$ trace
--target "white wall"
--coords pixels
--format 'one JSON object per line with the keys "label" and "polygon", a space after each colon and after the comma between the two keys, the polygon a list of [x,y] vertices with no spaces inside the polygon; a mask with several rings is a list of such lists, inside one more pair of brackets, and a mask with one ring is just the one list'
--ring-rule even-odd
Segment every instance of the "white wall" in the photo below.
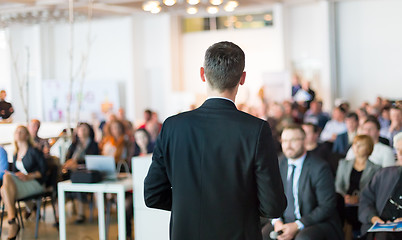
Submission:
{"label": "white wall", "polygon": [[331,88],[330,48],[329,35],[329,6],[327,1],[308,1],[300,4],[291,4],[285,5],[285,26],[286,50],[287,67],[292,70],[301,72],[305,80],[311,81],[312,88],[316,91],[316,96],[323,100],[326,109],[332,108],[333,96]]}
{"label": "white wall", "polygon": [[[191,92],[199,97],[206,94],[206,85],[201,81],[199,71],[203,63],[205,52],[209,46],[217,42],[224,41],[232,41],[244,50],[246,58],[246,63],[245,70],[247,73],[245,85],[239,88],[239,95],[237,100],[238,104],[245,101],[254,102],[259,89],[263,84],[266,73],[281,72],[285,71],[284,56],[281,7],[277,4],[273,11],[274,21],[273,27],[268,27],[256,29],[242,29],[224,30],[187,33],[183,35],[182,55],[183,61],[183,74],[185,90]],[[201,99],[193,99],[196,101]]]}
{"label": "white wall", "polygon": [[376,96],[381,96],[389,98],[402,98],[402,63],[401,59],[402,53],[402,17],[401,13],[402,7],[402,1],[398,0],[373,0],[369,1],[343,1],[337,3],[337,9],[338,54],[339,58],[338,63],[339,69],[340,93],[342,97],[351,101],[353,108],[364,101],[374,102]]}

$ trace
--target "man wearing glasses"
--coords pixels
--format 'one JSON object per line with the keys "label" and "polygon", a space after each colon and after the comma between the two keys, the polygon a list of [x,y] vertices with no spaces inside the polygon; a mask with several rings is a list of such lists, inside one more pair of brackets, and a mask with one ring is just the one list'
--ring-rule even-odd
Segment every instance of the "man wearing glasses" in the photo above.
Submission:
{"label": "man wearing glasses", "polygon": [[273,219],[262,228],[264,239],[270,239],[268,236],[273,229],[279,234],[278,240],[289,240],[293,239],[298,240],[304,239],[319,240],[336,240],[343,239],[339,216],[336,212],[336,198],[334,186],[334,179],[329,164],[310,153],[307,153],[305,146],[305,132],[299,125],[286,127],[281,134],[282,148],[284,155],[280,160],[279,166],[287,200],[288,205],[284,213],[281,218]]}

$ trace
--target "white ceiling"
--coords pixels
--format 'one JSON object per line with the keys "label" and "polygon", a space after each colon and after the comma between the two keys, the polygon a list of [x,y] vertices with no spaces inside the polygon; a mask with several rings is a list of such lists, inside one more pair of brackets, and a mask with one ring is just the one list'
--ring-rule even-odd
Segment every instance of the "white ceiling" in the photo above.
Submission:
{"label": "white ceiling", "polygon": [[[69,0],[0,0],[0,16],[12,14],[32,14],[37,15],[44,11],[52,11],[56,10],[62,12],[68,10],[68,6]],[[142,7],[144,0],[93,0],[93,6],[92,8],[94,17],[102,17],[113,16],[130,15],[141,12],[143,12]],[[253,7],[258,7],[258,6],[271,4],[277,2],[282,2],[282,0],[238,0],[239,4],[238,9]],[[185,0],[178,0],[178,3],[172,7],[164,7],[162,11],[165,12],[179,13],[180,14],[185,13],[186,6],[188,6]],[[88,10],[89,0],[74,0],[74,12],[86,14]],[[205,6],[209,5],[208,0],[201,0],[200,6]]]}

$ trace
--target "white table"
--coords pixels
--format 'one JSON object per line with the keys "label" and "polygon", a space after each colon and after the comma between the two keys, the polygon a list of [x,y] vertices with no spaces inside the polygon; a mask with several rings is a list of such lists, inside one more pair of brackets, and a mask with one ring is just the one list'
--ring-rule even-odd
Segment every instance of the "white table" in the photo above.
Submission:
{"label": "white table", "polygon": [[60,240],[66,240],[66,225],[65,202],[65,192],[88,192],[95,193],[97,197],[98,216],[99,234],[99,240],[106,240],[105,214],[104,209],[104,193],[113,193],[117,194],[118,223],[118,239],[122,240],[126,239],[126,228],[125,219],[126,215],[125,208],[125,192],[133,189],[133,185],[131,176],[130,176],[122,180],[114,181],[103,181],[99,183],[84,184],[78,183],[72,183],[70,180],[58,183],[58,196],[59,218],[59,232]]}

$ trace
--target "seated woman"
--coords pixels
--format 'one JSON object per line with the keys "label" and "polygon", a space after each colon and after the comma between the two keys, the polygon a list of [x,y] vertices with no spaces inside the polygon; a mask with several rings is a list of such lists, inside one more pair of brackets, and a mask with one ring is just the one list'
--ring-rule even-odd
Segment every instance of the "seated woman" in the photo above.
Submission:
{"label": "seated woman", "polygon": [[3,177],[3,185],[1,188],[1,195],[4,202],[10,227],[8,239],[15,239],[21,227],[16,222],[16,210],[15,206],[16,200],[40,193],[44,191],[45,174],[47,169],[46,163],[42,152],[33,147],[33,143],[28,130],[25,126],[18,126],[15,132],[14,139],[15,147],[16,151],[13,159],[12,172],[6,172]]}
{"label": "seated woman", "polygon": [[[397,159],[396,166],[384,168],[378,171],[366,187],[362,191],[359,206],[359,219],[362,224],[362,233],[366,234],[368,229],[376,222],[382,223],[389,222],[402,222],[402,143],[402,132],[394,136],[394,147],[397,153]],[[402,232],[371,232],[364,236],[369,240],[398,240],[402,239]]]}
{"label": "seated woman", "polygon": [[124,126],[122,122],[118,120],[114,120],[109,123],[105,126],[108,128],[106,132],[108,133],[102,140],[99,146],[101,151],[101,154],[107,156],[114,156],[116,164],[120,161],[124,161],[124,162],[128,163],[132,155],[131,144],[126,138],[125,134],[125,130]]}
{"label": "seated woman", "polygon": [[353,139],[352,149],[355,155],[355,159],[350,161],[348,160],[341,160],[338,166],[335,183],[336,191],[341,194],[344,198],[346,208],[345,209],[345,219],[348,224],[352,225],[352,229],[356,234],[354,235],[359,235],[359,230],[361,225],[357,218],[358,207],[360,191],[364,188],[374,175],[381,167],[371,162],[368,158],[373,150],[374,144],[370,136],[364,135],[358,135]]}
{"label": "seated woman", "polygon": [[[85,164],[85,155],[99,155],[99,150],[98,145],[95,141],[95,136],[93,128],[87,123],[80,123],[77,128],[76,136],[73,142],[69,148],[67,152],[66,159],[67,159],[63,167],[63,172],[75,170],[78,168],[78,165]],[[74,223],[79,224],[85,222],[84,206],[84,202],[86,202],[87,193],[76,193],[72,195],[74,195],[77,199],[77,214],[78,216]]]}
{"label": "seated woman", "polygon": [[153,152],[153,145],[151,142],[151,138],[149,133],[144,129],[139,129],[137,130],[136,130],[134,135],[135,137],[135,143],[134,156],[143,156]]}

